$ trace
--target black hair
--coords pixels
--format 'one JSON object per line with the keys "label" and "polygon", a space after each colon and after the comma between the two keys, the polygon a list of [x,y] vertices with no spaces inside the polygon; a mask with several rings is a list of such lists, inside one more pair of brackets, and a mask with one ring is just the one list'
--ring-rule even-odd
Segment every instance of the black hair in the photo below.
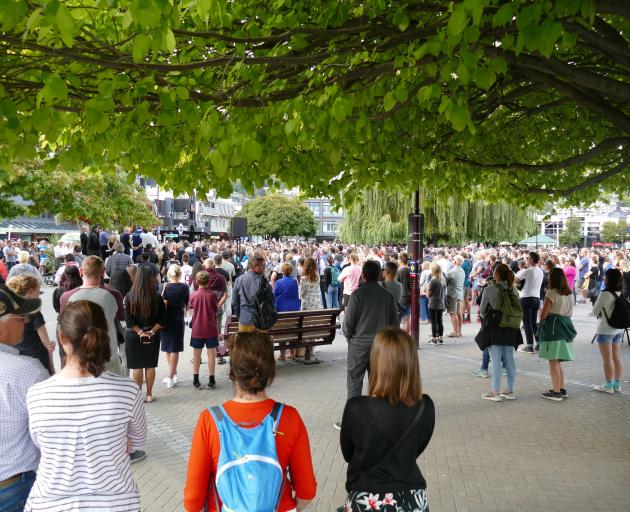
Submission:
{"label": "black hair", "polygon": [[367,260],[363,265],[362,272],[366,282],[377,282],[379,279],[381,270],[380,266],[377,262],[372,260]]}
{"label": "black hair", "polygon": [[528,254],[529,258],[531,259],[534,264],[538,264],[539,260],[540,262],[540,257],[538,253],[534,251],[530,251]]}
{"label": "black hair", "polygon": [[623,274],[619,269],[611,268],[606,271],[605,276],[605,290],[616,292],[622,290],[623,282]]}

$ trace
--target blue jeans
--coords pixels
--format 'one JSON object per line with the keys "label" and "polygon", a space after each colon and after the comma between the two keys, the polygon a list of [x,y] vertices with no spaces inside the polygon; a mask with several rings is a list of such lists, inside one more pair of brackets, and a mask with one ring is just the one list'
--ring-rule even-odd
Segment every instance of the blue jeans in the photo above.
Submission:
{"label": "blue jeans", "polygon": [[419,312],[421,321],[427,321],[429,317],[428,302],[428,297],[420,295],[420,310]]}
{"label": "blue jeans", "polygon": [[[489,364],[490,360],[490,353],[488,348],[487,348],[483,350],[482,360],[482,364],[481,369],[488,371]],[[503,359],[502,360],[502,365],[504,369],[505,367],[505,363]]]}
{"label": "blue jeans", "polygon": [[516,368],[514,358],[514,352],[515,350],[513,346],[491,345],[490,344],[489,351],[493,366],[492,375],[492,388],[495,393],[499,393],[501,390],[501,378],[502,374],[501,369],[501,364],[502,358],[505,365],[507,376],[507,390],[511,392],[514,390],[514,386],[516,374]]}
{"label": "blue jeans", "polygon": [[325,293],[326,301],[326,308],[330,309],[334,309],[339,308],[339,300],[338,287],[334,287],[331,285],[329,285],[326,290],[326,295]]}
{"label": "blue jeans", "polygon": [[527,345],[531,347],[534,343],[534,337],[537,331],[537,317],[540,304],[540,299],[536,297],[527,297],[519,299],[523,312],[523,324],[526,336]]}
{"label": "blue jeans", "polygon": [[36,474],[33,470],[22,474],[20,480],[7,487],[0,489],[0,512],[22,512],[31,489],[35,481]]}

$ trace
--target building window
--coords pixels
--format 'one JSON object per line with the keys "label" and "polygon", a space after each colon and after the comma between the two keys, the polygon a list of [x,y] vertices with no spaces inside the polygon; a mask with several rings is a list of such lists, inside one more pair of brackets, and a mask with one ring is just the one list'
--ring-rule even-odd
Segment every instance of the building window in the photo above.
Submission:
{"label": "building window", "polygon": [[326,235],[333,235],[337,234],[338,228],[338,223],[336,222],[325,222],[323,225],[323,234]]}
{"label": "building window", "polygon": [[320,203],[313,202],[309,202],[308,204],[307,202],[308,207],[310,208],[313,213],[315,217],[320,217]]}

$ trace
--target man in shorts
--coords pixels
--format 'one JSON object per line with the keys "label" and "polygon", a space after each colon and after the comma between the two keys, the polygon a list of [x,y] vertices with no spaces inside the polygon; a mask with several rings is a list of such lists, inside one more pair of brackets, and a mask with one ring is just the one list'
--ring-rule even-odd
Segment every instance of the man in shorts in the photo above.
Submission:
{"label": "man in shorts", "polygon": [[465,273],[461,266],[463,259],[461,255],[456,255],[452,261],[452,266],[446,275],[447,288],[448,306],[447,310],[450,315],[453,327],[453,331],[447,337],[462,337],[461,329],[463,321],[461,306],[464,293],[463,291],[464,287]]}
{"label": "man in shorts", "polygon": [[189,307],[192,311],[192,331],[190,344],[193,349],[193,386],[198,389],[202,388],[199,378],[202,351],[205,346],[207,350],[209,377],[208,388],[213,390],[216,386],[215,376],[216,356],[216,350],[219,344],[217,324],[217,312],[219,308],[219,301],[215,292],[209,289],[210,275],[207,271],[201,271],[196,274],[196,279],[199,289],[190,296]]}

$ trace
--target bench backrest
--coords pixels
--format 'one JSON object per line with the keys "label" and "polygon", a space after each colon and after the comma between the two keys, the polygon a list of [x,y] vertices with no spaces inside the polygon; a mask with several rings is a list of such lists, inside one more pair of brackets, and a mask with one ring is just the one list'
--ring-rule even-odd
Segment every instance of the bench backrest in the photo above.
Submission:
{"label": "bench backrest", "polygon": [[[338,325],[337,320],[340,309],[323,309],[319,310],[288,312],[278,313],[278,320],[269,330],[269,334],[274,341],[274,345],[288,343],[329,344],[333,342]],[[238,320],[236,316],[231,316],[226,323],[224,330],[224,337],[238,333]]]}

